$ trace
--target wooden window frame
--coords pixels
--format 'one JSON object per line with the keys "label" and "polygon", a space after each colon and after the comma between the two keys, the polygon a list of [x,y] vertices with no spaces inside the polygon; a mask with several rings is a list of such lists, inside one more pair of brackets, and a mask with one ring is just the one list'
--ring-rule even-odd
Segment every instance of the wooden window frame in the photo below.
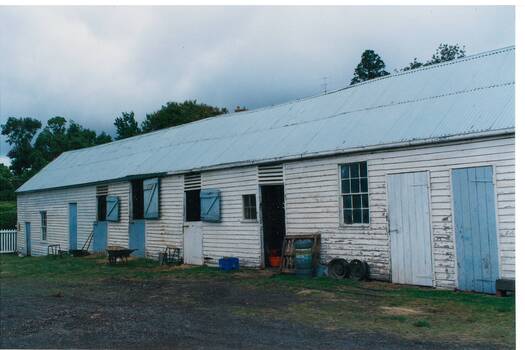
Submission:
{"label": "wooden window frame", "polygon": [[41,238],[43,241],[47,241],[47,228],[48,224],[47,211],[40,211],[40,224]]}
{"label": "wooden window frame", "polygon": [[[257,197],[255,193],[248,193],[246,194],[242,194],[242,221],[245,222],[257,222]],[[249,198],[253,198],[253,206],[252,203],[247,203],[246,200],[250,201]],[[254,218],[250,215],[249,214],[247,218],[247,210],[248,210],[250,214],[254,214]]]}
{"label": "wooden window frame", "polygon": [[[339,173],[339,187],[340,209],[340,223],[344,226],[370,226],[370,206],[368,166],[367,161],[358,161],[338,165]],[[358,210],[361,210],[361,216],[359,221],[354,221],[353,212],[357,209],[353,209],[353,205],[349,207],[345,206],[346,198],[349,198],[350,202],[353,203],[354,197],[358,197],[360,202]],[[351,222],[347,222],[345,216],[345,211],[350,211],[352,219]],[[354,191],[352,187],[352,179],[358,182],[358,190]],[[358,172],[358,176],[353,176],[355,172],[352,172],[352,166],[357,166]],[[365,176],[362,176],[362,165],[364,164],[366,168],[366,172]],[[346,192],[342,181],[348,181],[348,188]],[[363,184],[362,180],[366,180],[366,191],[363,190],[362,185]],[[347,173],[345,177],[343,174],[343,168],[347,166]],[[365,206],[364,199],[369,203]],[[365,220],[365,212],[366,214],[367,220]]]}

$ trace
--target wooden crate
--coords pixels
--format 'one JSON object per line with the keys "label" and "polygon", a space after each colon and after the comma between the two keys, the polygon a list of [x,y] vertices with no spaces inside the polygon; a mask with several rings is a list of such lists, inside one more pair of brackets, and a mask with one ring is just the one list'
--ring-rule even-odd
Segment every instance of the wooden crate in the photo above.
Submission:
{"label": "wooden crate", "polygon": [[281,273],[295,274],[295,251],[294,244],[296,240],[308,239],[313,240],[312,253],[312,264],[314,268],[319,264],[320,254],[321,234],[314,234],[312,235],[299,235],[285,236],[283,242],[281,261],[280,270]]}

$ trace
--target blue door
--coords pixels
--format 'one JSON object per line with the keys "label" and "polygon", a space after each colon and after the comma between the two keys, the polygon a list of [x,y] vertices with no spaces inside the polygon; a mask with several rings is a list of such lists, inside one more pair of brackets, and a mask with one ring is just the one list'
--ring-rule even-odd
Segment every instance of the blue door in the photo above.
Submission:
{"label": "blue door", "polygon": [[137,256],[144,257],[145,253],[145,220],[134,220],[130,223],[129,230],[129,249],[136,249],[136,251],[132,253],[133,256]]}
{"label": "blue door", "polygon": [[27,256],[31,256],[31,223],[29,222],[25,222],[25,231],[26,249],[26,254]]}
{"label": "blue door", "polygon": [[77,204],[75,203],[69,203],[69,249],[72,250],[76,250],[77,248]]}
{"label": "blue door", "polygon": [[499,273],[495,203],[492,168],[491,166],[458,169],[454,169],[452,173],[452,180],[454,203],[454,218],[456,241],[458,276],[458,289],[488,293],[495,293],[495,282],[499,275]]}
{"label": "blue door", "polygon": [[105,221],[98,221],[94,223],[93,228],[93,251],[96,252],[104,252],[107,247],[107,222]]}

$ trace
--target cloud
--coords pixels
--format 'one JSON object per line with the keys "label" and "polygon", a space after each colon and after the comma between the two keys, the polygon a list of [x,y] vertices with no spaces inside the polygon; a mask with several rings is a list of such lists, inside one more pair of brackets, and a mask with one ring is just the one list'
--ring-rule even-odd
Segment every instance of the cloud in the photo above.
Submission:
{"label": "cloud", "polygon": [[[134,110],[139,119],[168,101],[192,99],[232,109],[237,105],[255,108],[322,92],[322,77],[327,77],[328,89],[340,88],[348,83],[362,51],[369,48],[375,49],[383,58],[389,70],[402,67],[414,58],[427,59],[441,42],[466,44],[469,54],[514,44],[514,7],[365,7],[72,7],[68,8],[46,7],[0,7],[0,124],[10,116],[29,116],[44,120],[59,114],[98,130],[113,131],[113,119],[123,111]],[[0,154],[7,153],[7,145],[2,143]]]}

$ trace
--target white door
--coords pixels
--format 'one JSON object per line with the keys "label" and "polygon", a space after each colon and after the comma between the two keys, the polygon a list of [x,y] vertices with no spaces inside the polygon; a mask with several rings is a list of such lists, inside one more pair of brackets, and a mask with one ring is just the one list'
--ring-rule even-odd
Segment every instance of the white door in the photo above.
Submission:
{"label": "white door", "polygon": [[202,228],[200,220],[195,222],[186,222],[184,225],[184,261],[186,264],[197,265],[203,265],[202,242]]}
{"label": "white door", "polygon": [[388,175],[388,197],[389,227],[391,243],[391,260],[392,282],[396,283],[431,286],[433,281],[432,270],[431,241],[431,232],[428,172],[413,172],[398,174]]}

